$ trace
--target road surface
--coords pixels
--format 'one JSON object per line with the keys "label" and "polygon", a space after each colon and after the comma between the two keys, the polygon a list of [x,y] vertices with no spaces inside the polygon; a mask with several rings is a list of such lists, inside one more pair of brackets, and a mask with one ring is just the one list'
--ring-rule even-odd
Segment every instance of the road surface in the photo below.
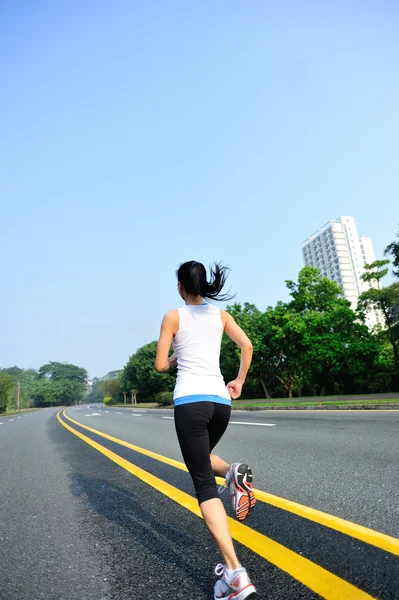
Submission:
{"label": "road surface", "polygon": [[[220,559],[197,512],[191,481],[182,464],[171,410],[123,409],[94,405],[69,408],[66,412],[50,409],[0,419],[1,484],[0,489],[0,544],[2,559],[0,569],[0,600],[119,600],[176,599],[205,600],[213,597],[213,568]],[[399,468],[399,412],[236,411],[232,414],[231,425],[216,451],[228,461],[245,460],[252,466],[259,503],[244,525],[230,521],[241,561],[247,568],[259,592],[258,598],[293,600],[322,598],[399,600]],[[231,516],[229,496],[227,491],[220,494]]]}

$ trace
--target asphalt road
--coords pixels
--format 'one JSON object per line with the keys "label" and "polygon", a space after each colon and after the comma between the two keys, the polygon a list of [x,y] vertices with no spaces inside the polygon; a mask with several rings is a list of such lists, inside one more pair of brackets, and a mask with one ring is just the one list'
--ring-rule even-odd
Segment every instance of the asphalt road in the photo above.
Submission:
{"label": "asphalt road", "polygon": [[[94,430],[181,462],[171,410],[114,409],[84,406],[67,410],[67,416],[91,429],[87,430],[60,416],[74,431],[67,430],[57,419],[55,409],[0,419],[0,509],[0,600],[108,600],[189,598],[193,600],[212,599],[213,582],[212,571],[219,558],[201,520],[186,508],[115,463],[113,456],[137,466],[186,494],[194,495],[188,473],[90,431]],[[399,412],[290,412],[234,412],[229,430],[216,451],[229,461],[244,460],[252,466],[256,488],[399,538],[398,492]],[[318,598],[362,598],[399,599],[399,554],[391,552],[293,513],[260,500],[248,522],[248,540],[260,533],[271,560],[265,560],[251,540],[248,547],[237,543],[239,555],[258,588],[260,598],[300,600]],[[343,595],[332,584],[320,594],[320,573],[312,574],[313,564],[354,587]],[[295,553],[277,567],[275,543]],[[303,574],[291,571],[297,557],[309,561]],[[221,494],[229,511],[228,493]],[[96,450],[87,440],[103,449]]]}

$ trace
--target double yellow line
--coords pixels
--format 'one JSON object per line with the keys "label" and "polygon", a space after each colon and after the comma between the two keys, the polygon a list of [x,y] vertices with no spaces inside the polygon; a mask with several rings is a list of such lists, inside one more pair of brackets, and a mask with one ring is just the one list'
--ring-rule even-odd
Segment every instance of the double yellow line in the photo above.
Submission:
{"label": "double yellow line", "polygon": [[[371,600],[371,596],[337,576],[262,534],[241,523],[229,518],[229,525],[232,537],[237,541],[274,565],[284,571],[327,600]],[[185,508],[197,516],[202,517],[195,498],[133,464],[70,426],[60,415],[61,411],[57,415],[59,422],[72,433],[121,467]],[[370,543],[393,553],[399,555],[399,541],[394,539],[339,519],[330,523],[329,519],[336,519],[328,515],[307,508],[260,491],[256,491],[258,499],[280,507],[300,515],[318,522],[316,518],[325,520],[324,524],[339,531],[346,529],[345,533],[364,541],[372,540]],[[113,437],[75,421],[66,415],[64,410],[63,417],[69,421],[88,431],[140,453],[185,471],[186,466],[179,462]],[[302,514],[305,509],[312,511],[310,515]],[[367,539],[360,537],[362,533],[366,534]],[[349,533],[350,527],[354,527],[353,533]],[[287,503],[281,507],[281,502]]]}

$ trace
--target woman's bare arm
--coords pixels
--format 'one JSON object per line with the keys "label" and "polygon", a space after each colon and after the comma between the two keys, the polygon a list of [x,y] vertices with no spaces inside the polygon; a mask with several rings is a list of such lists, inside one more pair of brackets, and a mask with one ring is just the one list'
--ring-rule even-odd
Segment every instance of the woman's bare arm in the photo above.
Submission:
{"label": "woman's bare arm", "polygon": [[230,314],[225,311],[221,311],[222,320],[224,327],[224,332],[240,347],[241,353],[239,372],[236,379],[226,385],[232,399],[236,399],[241,395],[242,387],[244,383],[252,360],[253,348],[252,344],[248,337]]}
{"label": "woman's bare arm", "polygon": [[178,330],[179,322],[178,310],[171,310],[164,317],[161,326],[160,336],[158,341],[156,358],[155,361],[155,369],[160,372],[166,371],[172,366],[176,366],[176,357],[174,354],[168,358],[169,353],[173,339]]}

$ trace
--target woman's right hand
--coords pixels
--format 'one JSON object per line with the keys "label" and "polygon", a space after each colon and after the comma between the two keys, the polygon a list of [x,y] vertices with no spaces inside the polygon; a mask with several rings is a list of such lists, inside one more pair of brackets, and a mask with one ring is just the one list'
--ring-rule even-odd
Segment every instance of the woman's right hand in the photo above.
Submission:
{"label": "woman's right hand", "polygon": [[241,394],[242,390],[243,382],[237,379],[228,383],[227,386],[228,391],[232,400],[239,398]]}
{"label": "woman's right hand", "polygon": [[176,367],[177,365],[177,357],[176,353],[174,353],[168,358],[169,366],[170,367]]}

